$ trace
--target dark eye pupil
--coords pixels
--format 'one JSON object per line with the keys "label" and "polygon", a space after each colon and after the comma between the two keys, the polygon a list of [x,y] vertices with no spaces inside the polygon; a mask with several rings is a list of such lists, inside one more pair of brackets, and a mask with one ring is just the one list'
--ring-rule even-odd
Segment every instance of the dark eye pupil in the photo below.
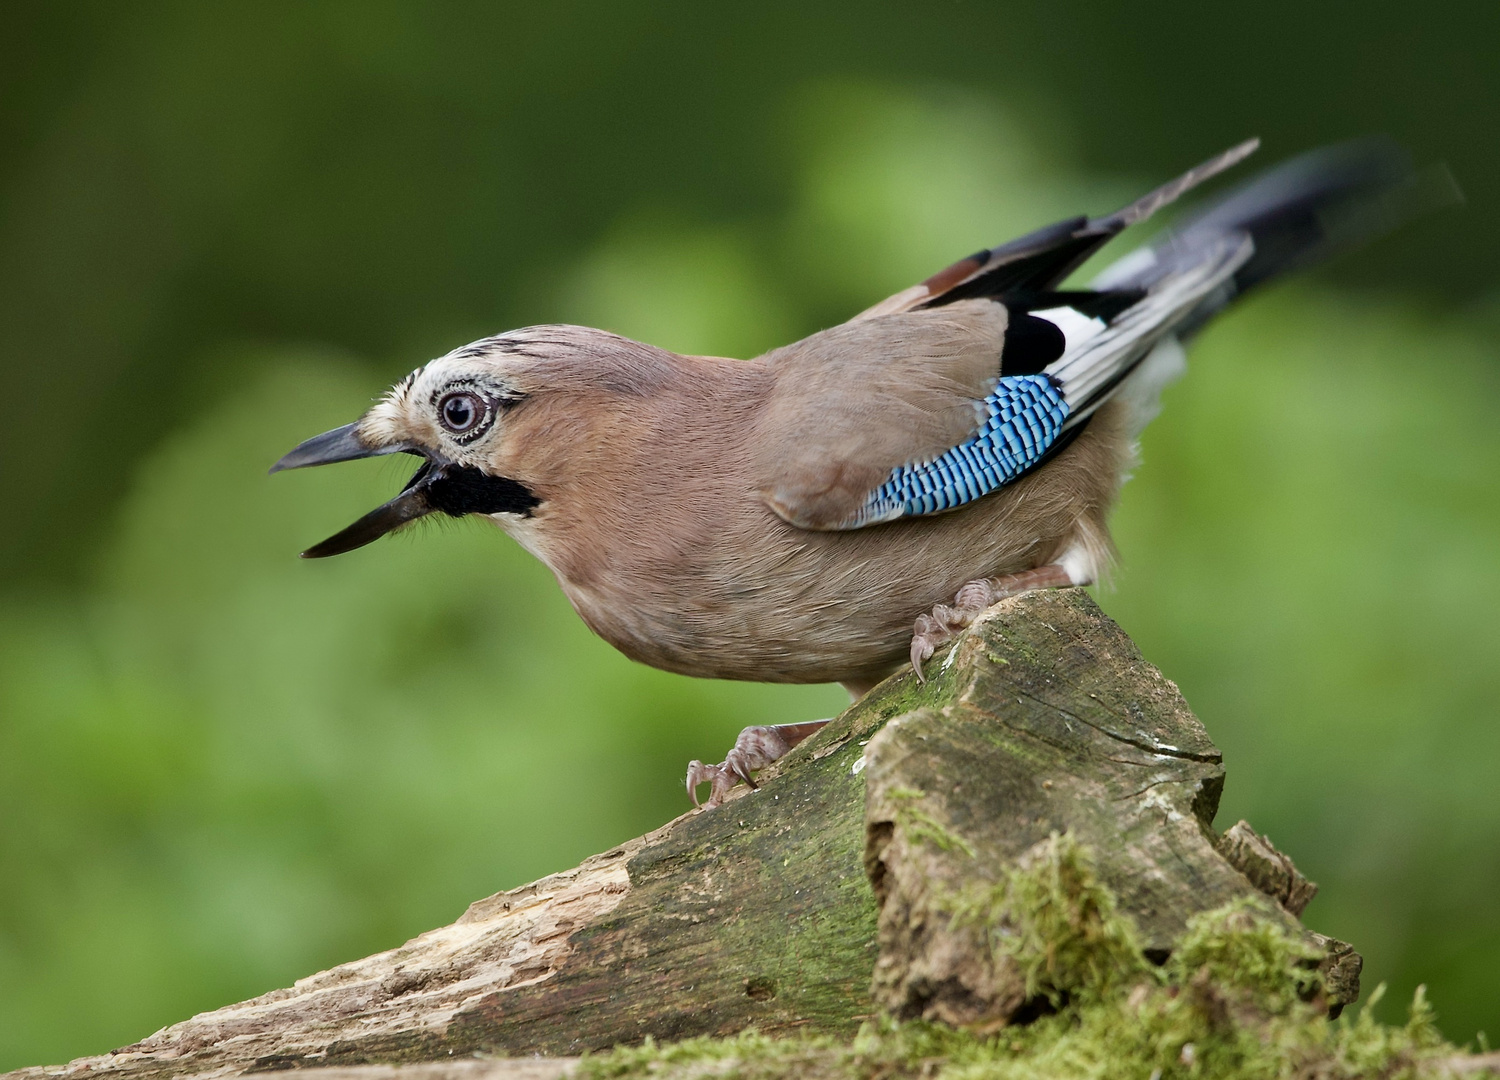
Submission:
{"label": "dark eye pupil", "polygon": [[443,417],[446,426],[455,431],[464,431],[475,423],[478,412],[472,399],[464,395],[449,398],[443,405]]}

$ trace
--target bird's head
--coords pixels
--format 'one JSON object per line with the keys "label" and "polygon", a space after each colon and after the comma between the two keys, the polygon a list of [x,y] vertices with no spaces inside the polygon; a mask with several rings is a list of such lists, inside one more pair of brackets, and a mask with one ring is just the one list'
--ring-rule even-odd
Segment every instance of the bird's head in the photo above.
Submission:
{"label": "bird's head", "polygon": [[542,422],[555,443],[569,425],[548,417],[545,402],[560,403],[570,414],[585,414],[590,389],[608,388],[608,357],[622,346],[643,347],[606,333],[570,327],[543,327],[488,338],[456,350],[413,371],[395,385],[357,421],[306,440],[280,459],[269,471],[273,472],[396,453],[419,455],[424,461],[396,497],[302,554],[310,559],[344,553],[369,543],[402,525],[437,511],[457,518],[469,514],[489,515],[503,524],[517,524],[533,515],[544,497],[535,487],[539,468],[544,478],[549,465],[526,430]]}

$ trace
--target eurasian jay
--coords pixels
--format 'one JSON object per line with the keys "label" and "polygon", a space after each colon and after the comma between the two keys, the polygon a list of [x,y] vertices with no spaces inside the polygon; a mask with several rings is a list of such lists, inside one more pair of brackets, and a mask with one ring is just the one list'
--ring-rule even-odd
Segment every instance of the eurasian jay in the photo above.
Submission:
{"label": "eurasian jay", "polygon": [[[1069,219],[969,257],[843,323],[749,361],[677,354],[597,329],[557,324],[510,331],[466,345],[411,372],[356,422],[301,443],[272,472],[405,451],[424,460],[399,496],[302,554],[310,559],[347,552],[432,512],[486,516],[549,567],[583,621],[628,657],[662,669],[701,677],[794,683],[841,682],[856,698],[908,661],[922,677],[922,663],[993,601],[1029,589],[1095,583],[1113,555],[1106,519],[1163,385],[1183,369],[1182,342],[1245,290],[1385,228],[1380,210],[1415,182],[1403,156],[1384,142],[1354,143],[1300,157],[1252,181],[1112,265],[1085,289],[1064,289],[1064,280],[1108,240],[1254,151],[1252,139],[1110,215]],[[712,782],[711,804],[827,721],[746,729],[722,765],[690,764],[689,789]]]}

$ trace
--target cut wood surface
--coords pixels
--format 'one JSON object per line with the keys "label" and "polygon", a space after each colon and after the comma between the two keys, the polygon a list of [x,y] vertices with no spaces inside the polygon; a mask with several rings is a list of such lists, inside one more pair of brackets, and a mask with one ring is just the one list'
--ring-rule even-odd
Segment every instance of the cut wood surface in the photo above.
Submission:
{"label": "cut wood surface", "polygon": [[[1291,927],[1313,886],[1247,825],[1221,839],[1210,827],[1224,779],[1220,755],[1177,691],[1082,591],[1065,589],[1004,600],[928,665],[931,682],[895,676],[719,808],[690,813],[577,867],[474,903],[458,921],[388,951],[305,978],[293,986],[186,1020],[112,1054],[8,1074],[11,1080],[91,1076],[147,1077],[439,1061],[466,1055],[575,1055],[624,1043],[735,1033],[752,1025],[767,1033],[813,1030],[848,1036],[877,1011],[967,1023],[1003,1024],[1029,1005],[1019,976],[977,944],[943,899],[992,884],[1055,834],[1069,834],[1092,852],[1098,876],[1136,923],[1149,955],[1167,955],[1191,915],[1245,896]],[[1319,939],[1327,947],[1328,999],[1333,1008],[1357,995],[1359,957],[1345,944]],[[551,1077],[567,1062],[486,1063],[484,1076]],[[413,1074],[437,1080],[462,1080],[470,1066],[454,1062]],[[395,1074],[360,1069],[371,1080]]]}

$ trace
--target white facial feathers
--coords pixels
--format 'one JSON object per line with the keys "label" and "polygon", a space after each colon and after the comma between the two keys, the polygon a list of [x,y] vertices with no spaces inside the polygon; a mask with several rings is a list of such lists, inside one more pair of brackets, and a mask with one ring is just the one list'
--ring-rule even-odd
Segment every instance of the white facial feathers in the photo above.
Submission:
{"label": "white facial feathers", "polygon": [[494,425],[501,407],[520,396],[482,348],[491,339],[457,350],[420,367],[396,383],[358,422],[358,436],[370,445],[406,444],[431,449],[456,460],[463,459],[463,448],[484,439]]}

